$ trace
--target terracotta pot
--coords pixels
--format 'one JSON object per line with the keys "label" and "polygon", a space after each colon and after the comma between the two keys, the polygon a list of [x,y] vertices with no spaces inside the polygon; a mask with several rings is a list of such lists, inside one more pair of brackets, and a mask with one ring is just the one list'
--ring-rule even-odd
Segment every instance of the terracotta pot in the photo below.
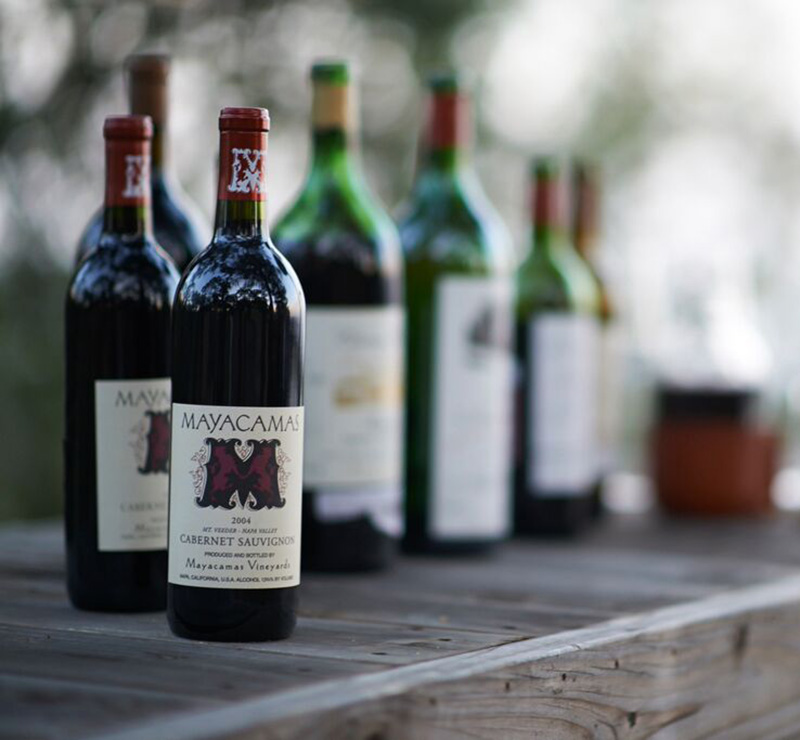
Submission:
{"label": "terracotta pot", "polygon": [[659,399],[659,418],[654,428],[652,442],[652,460],[655,485],[660,503],[669,512],[681,515],[708,516],[756,516],[768,513],[772,508],[770,491],[778,456],[778,440],[774,433],[753,420],[753,407],[756,401],[754,392],[662,389]]}

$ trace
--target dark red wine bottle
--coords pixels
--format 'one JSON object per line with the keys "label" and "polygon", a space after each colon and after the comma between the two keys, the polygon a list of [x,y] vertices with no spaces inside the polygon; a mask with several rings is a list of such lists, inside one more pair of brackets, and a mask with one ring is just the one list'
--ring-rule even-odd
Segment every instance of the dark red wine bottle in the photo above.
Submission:
{"label": "dark red wine bottle", "polygon": [[220,115],[220,168],[215,232],[210,246],[194,261],[179,284],[173,317],[173,401],[170,496],[168,616],[171,629],[181,637],[220,641],[257,641],[287,638],[294,628],[300,565],[302,499],[304,295],[294,271],[269,240],[266,217],[265,163],[269,120],[267,111],[259,108],[225,108]]}
{"label": "dark red wine bottle", "polygon": [[[172,258],[181,272],[206,243],[207,225],[195,206],[182,190],[170,167],[169,158],[169,101],[168,88],[171,62],[169,56],[152,54],[130,56],[126,61],[130,113],[150,116],[153,122],[151,181],[154,231],[157,242]],[[102,228],[102,210],[93,217],[80,238],[76,258],[77,263],[97,244]]]}
{"label": "dark red wine bottle", "polygon": [[106,159],[106,185],[102,235],[97,248],[76,268],[66,299],[66,366],[65,513],[69,596],[76,607],[89,610],[140,611],[164,609],[166,599],[168,466],[170,394],[169,350],[170,310],[178,276],[172,261],[153,241],[151,223],[150,156],[151,120],[142,116],[113,116],[105,121]]}

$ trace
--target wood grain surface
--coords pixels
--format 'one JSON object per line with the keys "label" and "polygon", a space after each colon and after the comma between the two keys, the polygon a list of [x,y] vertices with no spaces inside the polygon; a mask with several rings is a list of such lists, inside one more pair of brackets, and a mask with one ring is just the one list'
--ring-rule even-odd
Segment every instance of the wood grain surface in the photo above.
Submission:
{"label": "wood grain surface", "polygon": [[800,527],[794,518],[755,523],[683,523],[647,518],[624,518],[611,521],[581,542],[512,542],[490,558],[402,558],[390,573],[352,576],[303,576],[300,623],[293,639],[277,643],[230,645],[184,641],[170,635],[163,614],[112,615],[77,612],[69,606],[65,595],[62,539],[59,525],[6,527],[0,533],[0,739],[101,738],[118,740],[281,739],[307,738],[383,740],[429,738],[628,738],[774,740],[800,737]]}

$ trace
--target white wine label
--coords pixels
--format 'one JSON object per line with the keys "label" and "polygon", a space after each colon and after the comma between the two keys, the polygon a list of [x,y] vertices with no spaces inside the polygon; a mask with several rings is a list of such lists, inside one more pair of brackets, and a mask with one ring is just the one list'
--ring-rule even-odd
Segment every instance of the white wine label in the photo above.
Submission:
{"label": "white wine label", "polygon": [[300,540],[302,507],[303,407],[278,407],[274,408],[214,406],[174,403],[172,409],[172,439],[170,489],[169,564],[168,579],[171,584],[220,589],[265,589],[297,586],[300,581]]}
{"label": "white wine label", "polygon": [[314,492],[314,513],[319,521],[333,523],[350,521],[363,517],[368,517],[374,527],[391,537],[399,538],[403,534],[402,489],[399,483],[395,485],[368,486],[346,491],[335,489],[317,488]]}
{"label": "white wine label", "polygon": [[622,444],[623,426],[622,410],[624,401],[623,385],[625,366],[625,347],[622,329],[618,322],[613,321],[601,327],[599,382],[599,404],[598,413],[600,474],[607,474],[615,470],[620,461],[620,449]]}
{"label": "white wine label", "polygon": [[404,313],[398,305],[372,308],[310,308],[307,313],[305,380],[305,405],[307,410],[304,473],[305,488],[340,487],[344,490],[377,484],[393,484],[399,493],[402,461]]}
{"label": "white wine label", "polygon": [[99,380],[95,382],[95,416],[97,475],[97,526],[98,550],[105,551],[164,550],[167,545],[167,513],[171,382],[169,378],[140,380]]}
{"label": "white wine label", "polygon": [[591,316],[556,312],[540,314],[528,326],[528,407],[526,416],[528,427],[527,471],[528,487],[541,496],[581,496],[589,493],[598,473],[597,422],[599,341],[597,320]]}
{"label": "white wine label", "polygon": [[513,363],[512,350],[511,286],[509,280],[480,277],[447,277],[437,285],[435,332],[433,422],[429,508],[429,525],[433,535],[443,539],[459,539],[499,537],[508,532],[510,516],[510,479]]}
{"label": "white wine label", "polygon": [[404,344],[404,311],[398,306],[308,308],[306,329],[305,398],[308,419],[305,429],[304,479],[306,489],[314,489],[314,515],[323,522],[341,522],[367,516],[376,528],[395,538],[402,533],[402,464]]}

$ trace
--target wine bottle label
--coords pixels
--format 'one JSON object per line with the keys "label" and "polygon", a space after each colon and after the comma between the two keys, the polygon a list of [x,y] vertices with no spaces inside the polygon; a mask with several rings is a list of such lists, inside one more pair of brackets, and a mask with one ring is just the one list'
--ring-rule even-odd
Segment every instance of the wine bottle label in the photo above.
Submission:
{"label": "wine bottle label", "polygon": [[619,462],[619,453],[622,437],[623,382],[624,366],[624,339],[621,326],[615,320],[601,326],[600,335],[599,399],[598,413],[600,474],[606,474],[613,471]]}
{"label": "wine bottle label", "polygon": [[328,523],[342,523],[367,517],[374,528],[391,537],[398,538],[402,536],[404,528],[402,505],[402,488],[399,481],[391,484],[375,484],[359,486],[344,490],[340,488],[315,488],[313,497],[314,513],[318,521]]}
{"label": "wine bottle label", "polygon": [[149,140],[123,139],[115,139],[106,141],[107,153],[107,167],[105,201],[107,207],[120,206],[139,207],[148,205],[151,197],[150,178],[151,157]]}
{"label": "wine bottle label", "polygon": [[169,559],[168,579],[171,584],[220,589],[266,589],[296,586],[300,581],[300,534],[302,505],[303,407],[283,407],[273,408],[214,406],[174,403],[173,408],[170,495]]}
{"label": "wine bottle label", "polygon": [[306,336],[305,401],[308,412],[305,434],[304,479],[306,489],[314,489],[316,515],[324,521],[335,521],[364,515],[371,516],[377,526],[384,525],[394,536],[400,527],[403,414],[403,381],[404,313],[400,306],[374,307],[309,307],[307,315]]}
{"label": "wine bottle label", "polygon": [[599,348],[598,323],[592,316],[553,312],[540,314],[528,324],[527,377],[527,488],[540,496],[581,496],[589,493],[598,473],[597,432],[597,397]]}
{"label": "wine bottle label", "polygon": [[433,536],[443,539],[455,539],[501,537],[509,528],[511,416],[513,367],[511,344],[511,284],[506,279],[477,277],[448,277],[438,283],[436,295],[433,427],[430,471],[429,524]]}
{"label": "wine bottle label", "polygon": [[167,512],[170,430],[170,404],[171,382],[169,378],[141,380],[99,380],[95,382],[95,412],[96,434],[98,551],[164,550],[167,545]]}
{"label": "wine bottle label", "polygon": [[222,131],[220,139],[220,173],[218,191],[218,199],[224,201],[236,200],[243,201],[266,201],[266,172],[267,138],[266,132],[241,131]]}

